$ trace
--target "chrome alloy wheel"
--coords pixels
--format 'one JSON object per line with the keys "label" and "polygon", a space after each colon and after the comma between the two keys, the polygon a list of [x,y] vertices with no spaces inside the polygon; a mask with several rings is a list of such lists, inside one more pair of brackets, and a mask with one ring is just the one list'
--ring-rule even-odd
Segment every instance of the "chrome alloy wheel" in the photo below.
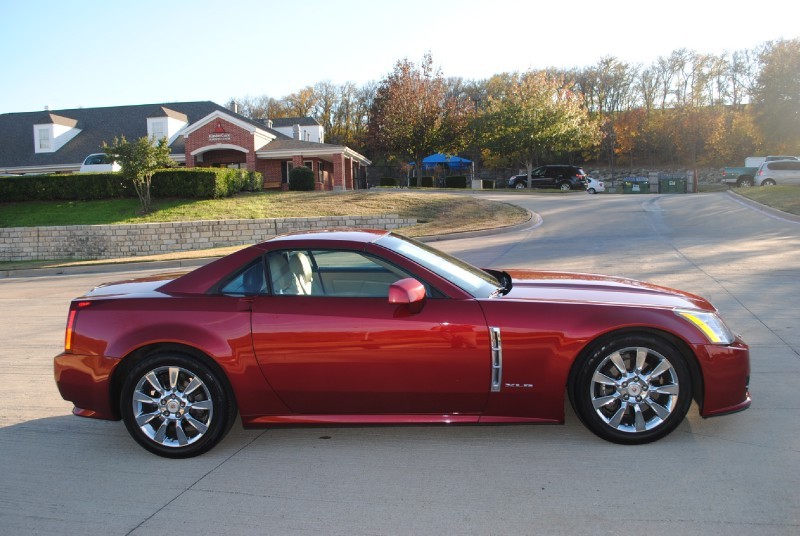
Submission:
{"label": "chrome alloy wheel", "polygon": [[176,366],[162,366],[151,370],[142,376],[134,388],[131,399],[133,414],[136,424],[144,435],[154,442],[165,447],[182,447],[196,442],[208,431],[214,416],[213,409],[214,405],[208,387],[196,374],[184,368]]}
{"label": "chrome alloy wheel", "polygon": [[615,351],[604,358],[594,370],[589,387],[589,396],[594,410],[601,420],[610,427],[620,432],[635,433],[647,431],[659,426],[675,411],[680,392],[678,374],[674,366],[666,357],[652,349],[644,347],[627,347]]}

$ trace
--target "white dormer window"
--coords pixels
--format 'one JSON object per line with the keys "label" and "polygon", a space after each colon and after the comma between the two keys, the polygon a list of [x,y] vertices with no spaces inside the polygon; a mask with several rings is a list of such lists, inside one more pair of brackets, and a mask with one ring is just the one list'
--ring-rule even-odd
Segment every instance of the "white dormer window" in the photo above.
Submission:
{"label": "white dormer window", "polygon": [[188,124],[188,118],[184,115],[162,107],[159,114],[147,118],[147,134],[149,139],[155,143],[159,140],[166,137],[168,144],[172,144],[182,132]]}
{"label": "white dormer window", "polygon": [[50,151],[52,147],[51,142],[51,137],[50,128],[46,127],[42,128],[38,128],[38,140],[37,147],[39,151]]}
{"label": "white dormer window", "polygon": [[34,149],[35,153],[51,153],[56,152],[82,131],[77,126],[77,121],[50,113],[45,119],[45,122],[38,123],[33,125],[33,135]]}
{"label": "white dormer window", "polygon": [[152,132],[151,137],[157,141],[163,138],[167,137],[167,131],[165,121],[154,121],[150,124],[152,124]]}

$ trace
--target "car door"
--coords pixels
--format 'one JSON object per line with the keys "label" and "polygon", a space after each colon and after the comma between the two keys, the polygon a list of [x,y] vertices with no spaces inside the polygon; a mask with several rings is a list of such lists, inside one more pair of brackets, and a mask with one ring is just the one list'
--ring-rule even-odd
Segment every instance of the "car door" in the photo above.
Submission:
{"label": "car door", "polygon": [[[257,297],[252,302],[252,341],[260,368],[275,392],[293,412],[302,414],[478,414],[484,408],[491,385],[491,353],[486,321],[477,301],[436,297],[435,290],[428,288],[429,295],[420,311],[414,313],[407,305],[390,304],[387,297],[390,283],[412,275],[359,252],[304,251],[311,269],[309,292],[293,289],[282,292],[278,289],[283,283],[273,284],[275,291],[271,294]],[[283,252],[290,260],[286,263],[270,260],[270,280],[281,281],[280,265],[290,264],[295,252]]]}
{"label": "car door", "polygon": [[548,176],[548,170],[547,166],[542,166],[533,170],[531,174],[532,187],[537,188],[548,188],[553,181]]}

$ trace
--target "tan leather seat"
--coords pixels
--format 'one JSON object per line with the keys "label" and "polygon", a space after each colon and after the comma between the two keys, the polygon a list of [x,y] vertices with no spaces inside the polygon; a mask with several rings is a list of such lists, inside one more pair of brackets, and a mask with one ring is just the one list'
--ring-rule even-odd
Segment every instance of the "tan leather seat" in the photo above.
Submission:
{"label": "tan leather seat", "polygon": [[306,253],[299,251],[293,253],[289,261],[290,268],[296,280],[297,293],[304,295],[308,295],[312,294],[312,289],[313,275],[311,262]]}

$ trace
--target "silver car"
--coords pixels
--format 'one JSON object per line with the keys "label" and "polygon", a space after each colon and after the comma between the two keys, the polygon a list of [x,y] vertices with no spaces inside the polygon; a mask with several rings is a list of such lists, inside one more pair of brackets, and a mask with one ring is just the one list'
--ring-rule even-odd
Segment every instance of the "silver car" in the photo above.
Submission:
{"label": "silver car", "polygon": [[759,168],[754,177],[754,184],[758,186],[785,185],[800,185],[800,161],[796,160],[777,160],[763,163]]}

